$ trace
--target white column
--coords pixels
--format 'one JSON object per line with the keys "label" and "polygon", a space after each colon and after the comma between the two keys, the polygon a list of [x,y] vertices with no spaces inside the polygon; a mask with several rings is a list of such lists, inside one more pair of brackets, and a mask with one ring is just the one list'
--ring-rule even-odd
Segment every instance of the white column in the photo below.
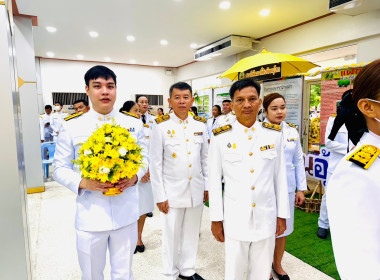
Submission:
{"label": "white column", "polygon": [[37,94],[35,56],[34,49],[32,23],[32,19],[24,17],[14,16],[14,31],[16,54],[17,54],[16,65],[18,75],[21,113],[24,154],[25,164],[26,182],[28,193],[44,191],[40,135],[39,120],[39,114]]}
{"label": "white column", "polygon": [[0,279],[10,279],[31,280],[28,229],[26,214],[26,198],[25,175],[23,153],[19,99],[19,93],[17,89],[17,76],[14,63],[14,51],[8,15],[5,3],[11,2],[11,0],[4,1],[0,1],[0,86],[1,110],[0,125],[2,133],[0,139],[0,153],[1,157],[0,166],[0,226]]}

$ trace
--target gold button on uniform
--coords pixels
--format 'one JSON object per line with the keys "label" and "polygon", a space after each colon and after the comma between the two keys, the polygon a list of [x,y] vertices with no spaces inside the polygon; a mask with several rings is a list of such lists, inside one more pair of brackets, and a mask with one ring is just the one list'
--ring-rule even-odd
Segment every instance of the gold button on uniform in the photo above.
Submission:
{"label": "gold button on uniform", "polygon": [[188,179],[191,180],[193,178],[191,177]]}
{"label": "gold button on uniform", "polygon": [[184,129],[186,129],[186,126],[184,126]]}
{"label": "gold button on uniform", "polygon": [[191,153],[192,152],[188,152],[189,156]]}
{"label": "gold button on uniform", "polygon": [[105,119],[110,120],[111,118],[109,116]]}
{"label": "gold button on uniform", "polygon": [[182,124],[182,120],[180,120],[180,124]]}
{"label": "gold button on uniform", "polygon": [[254,173],[254,169],[251,169],[250,172],[253,173]]}
{"label": "gold button on uniform", "polygon": [[102,119],[102,117],[98,117],[98,120],[101,121]]}
{"label": "gold button on uniform", "polygon": [[251,140],[253,138],[250,136],[249,135],[248,140]]}
{"label": "gold button on uniform", "polygon": [[186,139],[186,142],[189,142],[189,139]]}
{"label": "gold button on uniform", "polygon": [[254,203],[253,202],[252,207],[255,207],[257,205]]}
{"label": "gold button on uniform", "polygon": [[190,167],[192,167],[191,163],[189,166]]}
{"label": "gold button on uniform", "polygon": [[248,131],[247,127],[245,130],[244,128],[244,132],[247,133]]}
{"label": "gold button on uniform", "polygon": [[250,151],[249,156],[252,156],[254,154],[251,152]]}
{"label": "gold button on uniform", "polygon": [[251,190],[255,190],[255,187],[253,186],[252,185]]}

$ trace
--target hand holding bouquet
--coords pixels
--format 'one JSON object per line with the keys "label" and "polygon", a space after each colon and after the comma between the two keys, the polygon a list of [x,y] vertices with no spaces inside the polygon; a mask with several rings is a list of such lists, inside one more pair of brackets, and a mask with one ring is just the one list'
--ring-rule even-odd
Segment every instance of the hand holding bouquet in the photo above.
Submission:
{"label": "hand holding bouquet", "polygon": [[[141,147],[137,145],[136,140],[131,136],[129,131],[117,125],[113,122],[112,124],[105,124],[94,132],[82,146],[79,152],[79,157],[72,162],[80,166],[81,176],[86,179],[95,180],[105,183],[108,182],[115,185],[123,179],[127,178],[131,179],[138,171],[142,165]],[[122,192],[118,188],[109,188],[108,192],[103,192],[104,195],[117,195]]]}

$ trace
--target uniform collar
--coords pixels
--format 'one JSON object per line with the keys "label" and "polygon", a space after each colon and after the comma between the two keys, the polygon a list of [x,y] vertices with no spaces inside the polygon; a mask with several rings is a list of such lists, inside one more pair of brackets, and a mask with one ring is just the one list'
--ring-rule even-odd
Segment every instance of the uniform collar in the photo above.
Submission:
{"label": "uniform collar", "polygon": [[170,119],[171,119],[178,124],[181,124],[188,123],[190,118],[189,119],[189,114],[188,117],[187,116],[186,120],[183,120],[179,118],[174,114],[176,113],[170,113],[172,114],[168,114],[170,115]]}
{"label": "uniform collar", "polygon": [[[280,125],[283,129],[285,125],[285,127],[288,126],[286,122],[285,121],[281,121]],[[271,123],[267,118],[267,116],[264,120],[264,122]]]}
{"label": "uniform collar", "polygon": [[[361,144],[365,145],[368,144],[373,145],[379,148],[380,148],[380,136],[376,134],[371,131],[364,133],[360,140],[360,144]],[[357,145],[358,147],[359,145],[359,144]]]}
{"label": "uniform collar", "polygon": [[233,127],[236,126],[238,126],[238,128],[244,131],[246,131],[246,129],[255,131],[260,125],[260,122],[256,119],[255,123],[250,127],[249,128],[243,125],[237,120],[234,122]]}
{"label": "uniform collar", "polygon": [[108,114],[104,115],[97,112],[93,109],[86,113],[92,118],[94,118],[100,121],[109,121],[113,119],[118,113],[118,111],[114,109]]}

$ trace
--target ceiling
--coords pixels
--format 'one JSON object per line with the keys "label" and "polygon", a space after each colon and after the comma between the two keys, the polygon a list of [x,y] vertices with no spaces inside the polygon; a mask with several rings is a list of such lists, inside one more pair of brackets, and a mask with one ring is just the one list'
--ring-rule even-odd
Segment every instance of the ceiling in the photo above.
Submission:
{"label": "ceiling", "polygon": [[[76,55],[83,54],[83,60],[105,62],[104,57],[109,57],[112,62],[130,64],[131,58],[141,65],[152,65],[155,60],[159,66],[177,67],[192,62],[194,50],[190,47],[190,43],[196,43],[199,48],[232,34],[252,37],[256,39],[324,15],[329,13],[327,0],[231,0],[231,7],[227,11],[219,8],[220,0],[66,0],[16,0],[19,13],[38,17],[38,26],[34,27],[34,35],[35,55],[41,57],[47,57],[47,52],[54,52],[54,58],[62,59],[79,60]],[[264,18],[258,14],[263,9],[270,9],[271,13]],[[56,33],[51,33],[46,30],[47,25],[57,28]],[[89,36],[90,31],[97,31],[99,35],[96,39]],[[126,35],[132,35],[137,39],[133,42],[127,41]],[[168,43],[165,47],[159,43],[164,38]]]}

